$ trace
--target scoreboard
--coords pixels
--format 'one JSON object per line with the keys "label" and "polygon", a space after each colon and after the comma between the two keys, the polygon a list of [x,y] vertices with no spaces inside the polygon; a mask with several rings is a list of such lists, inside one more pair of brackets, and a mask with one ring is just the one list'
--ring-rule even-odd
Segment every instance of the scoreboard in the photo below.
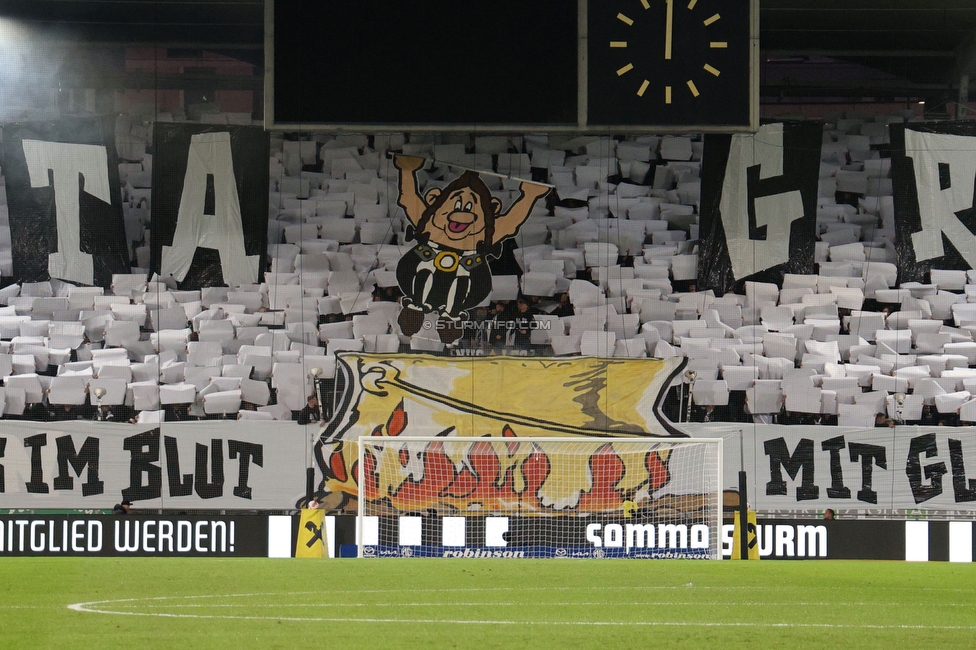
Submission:
{"label": "scoreboard", "polygon": [[704,131],[709,132],[754,131],[758,126],[758,0],[426,0],[419,2],[384,0],[266,0],[266,127],[280,130],[529,132],[534,131],[611,133]]}

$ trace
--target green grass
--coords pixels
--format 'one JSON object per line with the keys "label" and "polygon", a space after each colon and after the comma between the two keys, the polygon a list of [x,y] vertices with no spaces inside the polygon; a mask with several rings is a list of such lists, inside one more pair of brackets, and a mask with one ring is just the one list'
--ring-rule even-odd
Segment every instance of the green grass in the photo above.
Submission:
{"label": "green grass", "polygon": [[[973,647],[976,636],[976,565],[851,561],[738,562],[610,560],[290,560],[5,558],[0,563],[0,647],[5,648],[480,648],[551,648],[702,647],[798,648],[815,647],[880,648],[919,647]],[[110,600],[86,607],[108,613],[70,610],[68,604]]]}

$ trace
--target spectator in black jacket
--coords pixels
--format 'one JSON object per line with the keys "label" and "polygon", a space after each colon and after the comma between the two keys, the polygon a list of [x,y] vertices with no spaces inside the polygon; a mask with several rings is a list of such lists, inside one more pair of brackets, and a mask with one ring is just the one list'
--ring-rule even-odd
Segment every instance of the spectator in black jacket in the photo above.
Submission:
{"label": "spectator in black jacket", "polygon": [[306,425],[313,422],[317,422],[320,420],[319,403],[316,395],[313,394],[308,397],[307,405],[295,414],[294,419],[301,425]]}

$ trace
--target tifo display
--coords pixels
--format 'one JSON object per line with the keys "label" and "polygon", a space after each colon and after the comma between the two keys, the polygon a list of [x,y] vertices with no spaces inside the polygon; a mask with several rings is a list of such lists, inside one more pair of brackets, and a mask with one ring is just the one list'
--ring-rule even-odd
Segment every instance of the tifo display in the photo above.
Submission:
{"label": "tifo display", "polygon": [[721,558],[721,439],[695,440],[516,438],[507,439],[412,437],[390,438],[360,437],[358,465],[362,475],[359,501],[360,555],[364,557],[653,557]]}
{"label": "tifo display", "polygon": [[[1,436],[2,497],[10,507],[107,506],[127,498],[140,507],[296,508],[312,501],[331,513],[351,513],[358,507],[357,442],[360,435],[431,436],[723,437],[741,445],[754,506],[809,516],[828,508],[859,515],[902,517],[918,509],[951,517],[974,504],[970,479],[976,434],[960,425],[976,421],[973,237],[964,226],[973,182],[964,151],[976,151],[971,126],[877,118],[769,122],[753,134],[682,136],[355,134],[270,134],[252,124],[187,124],[179,114],[150,132],[123,115],[115,124],[91,117],[5,124],[5,194],[12,235],[9,269],[0,243],[0,273],[18,281],[0,290],[0,368],[4,419],[27,419]],[[221,433],[193,430],[195,421],[225,420]],[[723,488],[736,488],[734,461],[724,469]],[[68,176],[87,179],[75,202]],[[75,420],[104,420],[86,434]],[[273,450],[251,427],[281,441]]]}
{"label": "tifo display", "polygon": [[976,0],[849,2],[805,0],[125,0],[0,1],[0,648],[221,648],[447,648],[972,647],[976,627],[976,375],[976,38]]}

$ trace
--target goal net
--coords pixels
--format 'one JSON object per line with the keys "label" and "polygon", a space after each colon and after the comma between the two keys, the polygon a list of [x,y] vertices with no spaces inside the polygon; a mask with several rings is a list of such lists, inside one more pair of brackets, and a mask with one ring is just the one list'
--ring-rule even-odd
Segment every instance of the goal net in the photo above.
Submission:
{"label": "goal net", "polygon": [[722,439],[585,438],[360,437],[359,446],[358,540],[360,557],[501,557],[720,558]]}

